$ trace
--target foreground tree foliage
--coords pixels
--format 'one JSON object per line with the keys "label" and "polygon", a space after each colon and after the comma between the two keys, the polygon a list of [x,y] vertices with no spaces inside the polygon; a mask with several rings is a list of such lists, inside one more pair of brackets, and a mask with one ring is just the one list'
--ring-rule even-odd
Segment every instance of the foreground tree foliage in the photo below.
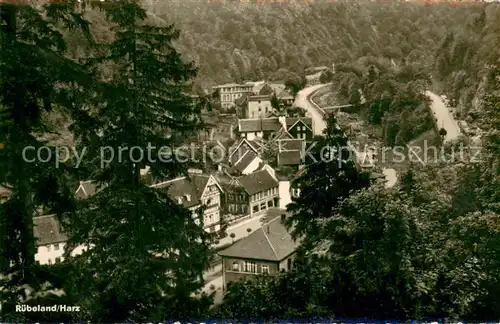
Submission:
{"label": "foreground tree foliage", "polygon": [[295,238],[305,236],[312,245],[319,226],[318,221],[331,216],[333,208],[343,199],[349,196],[352,192],[370,186],[369,174],[357,170],[355,152],[349,147],[346,135],[338,128],[334,115],[329,115],[323,136],[318,136],[312,145],[306,157],[306,166],[299,178],[292,184],[300,189],[301,195],[294,199],[287,209],[294,215],[290,218],[290,224],[294,227],[293,234]]}
{"label": "foreground tree foliage", "polygon": [[[33,217],[42,213],[61,213],[73,207],[64,165],[55,168],[55,146],[39,139],[38,134],[52,131],[42,121],[43,113],[58,109],[69,112],[73,107],[68,86],[76,84],[84,85],[88,83],[89,78],[82,67],[65,57],[67,48],[59,29],[68,29],[77,34],[79,30],[84,32],[84,36],[88,36],[88,26],[81,16],[72,11],[74,3],[70,1],[65,4],[46,5],[37,9],[27,5],[5,2],[0,4],[0,142],[3,146],[0,150],[0,186],[7,189],[9,193],[6,200],[0,202],[0,299],[2,303],[2,319],[9,320],[29,321],[40,318],[37,314],[15,313],[14,306],[21,303],[36,304],[44,303],[44,298],[57,297],[51,283],[53,276],[35,264],[35,242],[33,234]],[[52,157],[44,163],[29,155],[23,156],[24,149],[31,146],[36,149],[46,145],[52,153]]]}
{"label": "foreground tree foliage", "polygon": [[[211,302],[191,298],[191,294],[203,285],[202,273],[209,266],[209,238],[201,226],[196,224],[191,211],[180,206],[167,195],[166,191],[150,188],[142,180],[140,170],[148,166],[154,177],[161,179],[170,179],[186,171],[188,166],[178,161],[166,151],[161,152],[160,147],[175,147],[180,137],[188,135],[200,127],[200,105],[182,92],[190,78],[196,74],[195,66],[183,62],[171,43],[180,33],[172,26],[161,27],[145,24],[146,13],[134,0],[102,5],[109,23],[114,25],[114,41],[99,45],[99,50],[89,62],[96,72],[105,64],[112,67],[106,75],[99,75],[93,96],[88,100],[92,107],[74,121],[73,129],[81,146],[88,148],[89,178],[97,181],[101,188],[96,195],[82,202],[75,214],[68,215],[67,222],[71,237],[67,255],[76,246],[84,245],[91,248],[73,259],[74,270],[71,274],[71,288],[79,294],[79,303],[86,312],[85,317],[94,322],[159,320],[199,316]],[[119,149],[124,147],[128,149],[118,157]],[[103,156],[103,148],[109,151]],[[143,155],[137,154],[142,149]]]}

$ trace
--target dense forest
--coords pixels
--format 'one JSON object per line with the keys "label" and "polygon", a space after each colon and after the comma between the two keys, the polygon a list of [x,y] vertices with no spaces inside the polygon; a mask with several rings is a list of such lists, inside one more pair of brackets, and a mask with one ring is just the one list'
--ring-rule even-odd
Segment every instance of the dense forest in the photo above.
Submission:
{"label": "dense forest", "polygon": [[[278,6],[247,4],[210,4],[203,1],[168,1],[143,4],[122,0],[77,12],[71,1],[54,3],[36,9],[28,5],[0,3],[0,190],[0,320],[14,322],[135,322],[216,318],[223,319],[357,318],[403,320],[499,320],[500,286],[500,125],[500,9],[493,4],[464,6],[400,4],[293,4]],[[163,191],[150,188],[141,176],[141,169],[148,166],[154,177],[168,179],[187,173],[188,163],[137,162],[131,155],[102,164],[102,147],[156,147],[177,145],[202,128],[201,111],[207,109],[207,102],[185,94],[195,83],[197,91],[218,83],[251,79],[282,80],[303,75],[305,67],[336,64],[332,90],[342,99],[356,104],[370,122],[383,126],[388,145],[403,143],[432,126],[422,91],[428,87],[447,94],[461,106],[461,112],[484,129],[482,151],[472,164],[472,151],[459,161],[424,166],[416,165],[400,177],[398,185],[390,189],[370,182],[369,175],[337,152],[329,160],[310,161],[296,181],[302,191],[287,208],[293,214],[288,225],[294,237],[302,240],[293,271],[230,285],[222,304],[214,306],[212,296],[197,294],[204,285],[203,275],[214,255],[214,237],[203,231],[191,214]],[[50,266],[36,264],[33,215],[56,214],[69,238],[64,263]],[[74,147],[87,155],[79,169],[75,157],[61,162],[55,154],[46,162],[27,163],[22,152],[25,147],[58,149],[38,134],[61,133],[60,125],[46,120],[55,110],[68,116]],[[324,154],[320,147],[346,147],[347,139],[330,115],[325,133],[315,139],[322,144],[311,154]],[[41,312],[15,312],[16,303],[34,305],[79,305],[82,311],[73,313]],[[95,178],[100,190],[88,200],[74,200],[74,182]],[[71,257],[71,248],[83,245],[93,247]]]}
{"label": "dense forest", "polygon": [[[488,66],[496,63],[500,41],[498,21],[500,13],[498,6],[484,3],[455,6],[445,3],[428,6],[411,3],[346,3],[328,4],[319,2],[311,4],[300,2],[278,5],[266,4],[210,3],[202,0],[152,2],[146,5],[152,23],[173,23],[182,31],[175,45],[187,60],[193,60],[200,68],[195,82],[199,91],[221,83],[263,79],[283,81],[289,78],[297,79],[307,67],[336,65],[333,89],[335,103],[355,103],[360,100],[358,90],[366,90],[365,97],[370,103],[361,109],[367,120],[381,127],[386,145],[404,144],[433,127],[424,96],[419,95],[422,89],[432,89],[447,95],[459,109],[456,116],[469,121],[477,120],[478,99],[485,90]],[[97,39],[108,39],[107,24],[102,14],[92,11],[86,15]],[[71,43],[71,50],[76,55],[80,50],[78,44]],[[387,97],[403,99],[393,103]],[[373,77],[373,68],[377,69],[377,77]]]}

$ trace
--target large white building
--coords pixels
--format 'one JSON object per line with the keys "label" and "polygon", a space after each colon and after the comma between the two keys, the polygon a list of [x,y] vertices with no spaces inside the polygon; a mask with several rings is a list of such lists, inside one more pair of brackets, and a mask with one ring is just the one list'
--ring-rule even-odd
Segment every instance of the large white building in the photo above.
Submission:
{"label": "large white building", "polygon": [[230,84],[225,84],[214,87],[213,86],[213,90],[218,90],[220,102],[223,109],[227,109],[235,106],[235,100],[241,97],[245,93],[253,93],[254,83],[239,84],[233,83],[228,83]]}

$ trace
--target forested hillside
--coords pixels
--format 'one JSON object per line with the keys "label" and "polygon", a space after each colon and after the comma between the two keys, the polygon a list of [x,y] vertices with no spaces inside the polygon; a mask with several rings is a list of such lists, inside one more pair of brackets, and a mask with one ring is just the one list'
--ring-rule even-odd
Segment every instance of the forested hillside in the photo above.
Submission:
{"label": "forested hillside", "polygon": [[[302,2],[278,6],[260,4],[211,4],[204,1],[153,1],[147,9],[156,19],[175,24],[182,32],[176,47],[182,54],[198,63],[200,70],[200,78],[207,84],[246,79],[269,77],[281,78],[286,71],[302,72],[304,68],[315,65],[329,65],[336,63],[351,63],[363,57],[392,58],[397,65],[402,62],[417,63],[430,71],[435,65],[436,52],[444,38],[451,33],[460,31],[482,14],[485,5],[458,6],[442,5],[425,6],[414,4],[319,4],[307,5]],[[94,28],[101,37],[109,37],[105,22],[93,11],[89,15],[94,24]],[[499,11],[492,6],[487,10],[490,17]]]}
{"label": "forested hillside", "polygon": [[[486,82],[485,68],[500,58],[499,8],[494,4],[475,4],[456,6],[445,4],[424,5],[411,3],[380,4],[368,3],[306,4],[302,2],[281,5],[261,4],[217,4],[194,0],[181,1],[154,1],[146,5],[152,21],[160,24],[173,23],[182,32],[175,44],[186,60],[194,60],[199,67],[199,74],[195,81],[199,89],[222,83],[264,79],[283,80],[292,75],[303,74],[305,68],[318,65],[336,66],[333,90],[338,96],[335,101],[342,103],[355,103],[360,100],[358,90],[366,90],[365,97],[374,103],[364,107],[363,112],[371,123],[380,125],[387,145],[404,144],[432,127],[432,120],[420,91],[431,88],[448,95],[459,106],[458,115],[466,119],[473,103],[477,106],[477,99],[485,90]],[[85,15],[92,23],[92,28],[97,39],[109,40],[108,24],[100,12],[90,11]],[[72,50],[75,55],[82,52],[75,39],[71,39]],[[368,75],[371,67],[376,67],[377,81]],[[403,97],[403,101],[389,102],[389,98]],[[415,126],[395,129],[394,124]]]}

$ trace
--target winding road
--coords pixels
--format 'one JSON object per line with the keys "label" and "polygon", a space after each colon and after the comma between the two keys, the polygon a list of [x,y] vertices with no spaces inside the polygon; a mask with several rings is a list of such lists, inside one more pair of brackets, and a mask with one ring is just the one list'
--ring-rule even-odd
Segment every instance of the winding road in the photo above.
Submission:
{"label": "winding road", "polygon": [[431,100],[431,104],[430,106],[437,124],[437,129],[444,128],[447,133],[444,139],[445,143],[453,140],[457,138],[461,135],[460,129],[452,114],[446,106],[444,102],[440,96],[430,91],[426,91],[425,93]]}
{"label": "winding road", "polygon": [[[313,120],[313,131],[314,135],[321,135],[326,127],[326,123],[324,119],[324,111],[318,106],[311,102],[310,97],[313,93],[322,88],[331,85],[331,83],[326,84],[321,84],[312,86],[305,88],[298,93],[295,100],[295,106],[302,108],[307,110],[308,114]],[[389,188],[393,186],[397,183],[397,172],[393,169],[383,168],[383,173],[386,178],[385,186]],[[359,157],[362,154],[358,151],[353,147],[352,147],[356,152]]]}
{"label": "winding road", "polygon": [[305,88],[298,93],[295,100],[295,106],[306,109],[309,115],[313,121],[313,131],[314,135],[322,135],[323,131],[326,127],[326,123],[321,112],[310,102],[309,97],[311,95],[316,91],[331,84],[320,84],[309,87]]}

